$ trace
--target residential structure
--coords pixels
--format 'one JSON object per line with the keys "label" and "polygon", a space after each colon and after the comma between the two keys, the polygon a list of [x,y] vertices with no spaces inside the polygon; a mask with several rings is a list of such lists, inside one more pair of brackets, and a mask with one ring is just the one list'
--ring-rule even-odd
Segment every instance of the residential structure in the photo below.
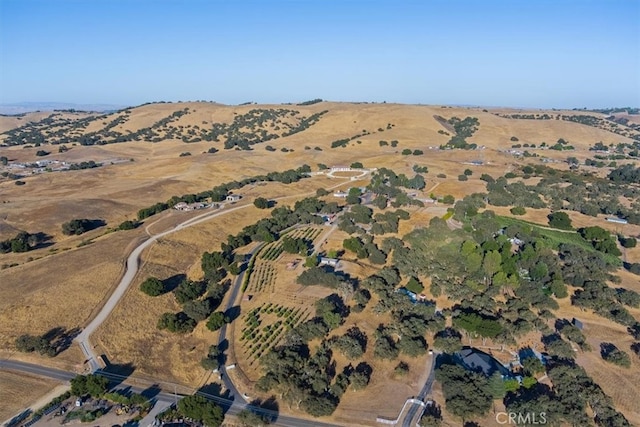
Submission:
{"label": "residential structure", "polygon": [[335,268],[337,268],[339,264],[339,259],[329,258],[325,257],[321,257],[320,259],[319,266],[329,266]]}
{"label": "residential structure", "polygon": [[242,198],[240,195],[234,194],[230,194],[226,197],[226,201],[232,203],[238,202]]}
{"label": "residential structure", "polygon": [[606,221],[615,223],[624,224],[628,224],[628,221],[625,219],[614,217],[608,217],[607,216]]}
{"label": "residential structure", "polygon": [[507,377],[511,375],[508,369],[492,356],[477,349],[473,348],[464,348],[464,349],[454,354],[454,356],[459,363],[464,367],[469,370],[482,373],[487,376],[491,376],[495,372],[499,372],[503,377]]}

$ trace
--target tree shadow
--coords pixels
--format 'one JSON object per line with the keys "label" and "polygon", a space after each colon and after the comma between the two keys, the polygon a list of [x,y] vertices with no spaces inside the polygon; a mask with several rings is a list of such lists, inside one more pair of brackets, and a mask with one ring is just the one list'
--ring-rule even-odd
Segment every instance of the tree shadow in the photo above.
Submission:
{"label": "tree shadow", "polygon": [[229,318],[229,323],[233,322],[235,320],[240,316],[241,312],[241,307],[239,306],[235,306],[231,307],[225,311],[224,315]]}
{"label": "tree shadow", "polygon": [[164,287],[164,293],[169,293],[176,289],[181,283],[187,279],[187,275],[183,273],[179,273],[162,280]]}
{"label": "tree shadow", "polygon": [[114,387],[119,385],[132,375],[135,370],[135,366],[131,363],[119,364],[114,364],[109,361],[106,355],[101,355],[102,358],[106,365],[104,369],[102,369],[103,374],[113,383]]}
{"label": "tree shadow", "polygon": [[151,401],[157,396],[161,393],[162,390],[158,384],[153,384],[146,389],[141,392],[140,394],[144,397]]}
{"label": "tree shadow", "polygon": [[215,382],[204,385],[198,389],[197,394],[203,395],[208,398],[212,400],[217,404],[221,406],[225,415],[233,403],[233,398],[230,393],[230,390],[226,389],[223,393],[221,384]]}
{"label": "tree shadow", "polygon": [[274,424],[277,420],[279,415],[279,405],[277,401],[275,396],[272,395],[268,398],[264,400],[258,398],[252,400],[246,409],[250,411],[260,415],[270,423]]}
{"label": "tree shadow", "polygon": [[43,232],[37,232],[32,234],[29,240],[32,242],[31,249],[40,249],[48,247],[53,245],[55,242],[51,241],[53,237]]}
{"label": "tree shadow", "polygon": [[23,421],[27,419],[32,413],[31,409],[27,409],[14,417],[5,424],[2,424],[9,427],[18,425]]}
{"label": "tree shadow", "polygon": [[555,330],[559,332],[560,331],[571,324],[567,319],[561,318],[557,318],[554,324]]}
{"label": "tree shadow", "polygon": [[105,220],[101,219],[89,219],[85,224],[85,232],[94,230],[107,224]]}
{"label": "tree shadow", "polygon": [[51,347],[55,350],[55,356],[63,352],[69,348],[72,344],[74,339],[81,333],[81,329],[76,327],[68,330],[63,327],[55,327],[50,330],[43,335],[43,338],[49,342]]}

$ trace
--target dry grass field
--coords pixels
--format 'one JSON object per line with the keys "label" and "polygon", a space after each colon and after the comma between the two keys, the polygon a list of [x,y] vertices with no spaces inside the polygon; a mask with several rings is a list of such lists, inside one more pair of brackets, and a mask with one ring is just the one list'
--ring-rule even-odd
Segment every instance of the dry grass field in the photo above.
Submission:
{"label": "dry grass field", "polygon": [[0,371],[0,401],[0,421],[4,421],[20,412],[25,406],[35,401],[56,387],[58,382],[44,378],[27,375],[10,371]]}
{"label": "dry grass field", "polygon": [[[23,333],[41,334],[57,326],[70,330],[83,327],[94,316],[121,277],[125,257],[147,233],[160,233],[187,218],[201,214],[170,211],[150,218],[135,231],[107,233],[125,219],[134,219],[138,210],[174,196],[207,190],[222,183],[308,164],[316,172],[319,164],[347,166],[359,160],[366,167],[385,167],[412,177],[414,166],[427,166],[425,197],[432,193],[439,197],[451,194],[457,199],[486,189],[479,177],[484,173],[498,177],[524,163],[539,163],[539,158],[517,159],[500,151],[511,148],[513,135],[523,144],[552,144],[562,137],[576,147],[576,151],[529,150],[560,162],[573,155],[581,161],[594,155],[587,149],[600,140],[606,145],[632,141],[616,134],[577,123],[502,118],[492,113],[515,113],[521,111],[382,104],[321,103],[308,106],[225,106],[211,103],[149,104],[90,123],[82,132],[99,131],[116,118],[127,118],[113,129],[124,133],[153,125],[178,110],[189,108],[189,113],[172,122],[171,126],[210,128],[212,123],[229,122],[255,108],[287,108],[306,116],[328,110],[317,123],[302,132],[252,146],[253,150],[224,150],[221,142],[143,141],[91,146],[69,145],[69,151],[59,153],[56,146],[42,146],[51,153],[46,159],[75,162],[92,160],[105,163],[102,167],[86,170],[44,173],[22,178],[26,185],[18,186],[6,178],[0,178],[0,239],[10,238],[20,230],[50,234],[52,245],[24,253],[0,254],[0,264],[17,265],[0,271],[0,357],[14,357],[77,370],[82,362],[81,352],[74,346],[53,359],[13,352],[14,338]],[[111,362],[134,365],[136,374],[196,386],[206,378],[199,361],[218,337],[201,323],[192,334],[181,336],[157,330],[156,323],[162,313],[179,309],[172,295],[151,298],[138,291],[139,284],[150,274],[163,279],[183,273],[194,279],[201,277],[200,258],[203,251],[218,250],[227,236],[271,213],[252,206],[169,235],[152,245],[142,256],[143,265],[131,288],[92,340]],[[395,417],[405,399],[419,390],[428,356],[408,361],[414,374],[402,379],[392,376],[396,362],[376,362],[368,353],[366,359],[375,366],[371,384],[364,392],[347,392],[332,419],[341,423],[369,422],[378,415]],[[579,355],[579,360],[632,423],[640,423],[630,392],[640,395],[637,359],[628,371],[603,362],[596,351]],[[302,267],[289,271],[284,266],[296,256],[284,255],[274,264],[278,279],[272,292],[255,292],[253,300],[242,303],[242,313],[272,301],[313,311],[312,303],[331,291],[315,287],[302,288],[294,282]],[[245,197],[240,204],[250,204],[255,197],[280,198],[278,206],[291,205],[303,194],[315,194],[316,189],[365,185],[367,181],[351,182],[319,175],[288,185],[277,183],[249,186],[237,191]],[[435,115],[447,118],[477,116],[480,130],[469,140],[485,148],[469,151],[436,149],[449,139]],[[627,351],[630,339],[619,326],[563,303],[558,315],[585,318],[589,340],[612,340]],[[400,221],[399,237],[445,213],[448,206],[442,204],[410,209],[411,221]],[[569,212],[575,227],[595,225],[628,235],[640,235],[640,226],[607,224],[602,215],[596,218]],[[108,225],[79,236],[64,236],[60,224],[75,218],[104,219]],[[229,355],[241,368],[240,378],[248,389],[259,376],[258,366],[238,351]],[[0,147],[0,154],[13,162],[35,162],[37,148]],[[372,339],[374,330],[384,319],[375,317],[368,309],[351,317]],[[46,117],[45,113],[33,113],[22,118],[0,117],[0,132]],[[344,263],[345,272],[362,278],[376,271],[361,264]],[[320,249],[341,249],[346,234],[336,230]],[[529,209],[522,219],[545,225],[549,211]],[[640,291],[638,276],[621,271],[621,286]],[[625,251],[627,262],[640,262],[640,247]],[[238,320],[230,329],[237,349],[241,326]],[[344,147],[331,148],[332,141],[358,136]],[[423,150],[423,155],[401,155],[405,148]],[[473,173],[465,183],[457,179],[468,167]],[[489,207],[498,214],[510,215],[507,208]],[[398,141],[397,147],[381,146],[380,141]],[[566,163],[551,163],[553,167],[566,170]],[[446,307],[451,303],[443,297],[437,305]],[[221,150],[214,154],[206,153],[212,146]],[[347,362],[337,357],[338,370]],[[444,424],[457,425],[446,417]],[[270,144],[276,151],[264,150]]]}

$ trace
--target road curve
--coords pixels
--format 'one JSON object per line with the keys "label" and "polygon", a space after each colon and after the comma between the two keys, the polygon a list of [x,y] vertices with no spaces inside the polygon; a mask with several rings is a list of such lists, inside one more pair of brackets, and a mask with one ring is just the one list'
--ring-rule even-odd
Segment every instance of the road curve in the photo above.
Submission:
{"label": "road curve", "polygon": [[138,272],[140,256],[144,250],[160,238],[175,232],[186,228],[209,220],[213,218],[246,208],[252,205],[248,204],[213,213],[209,212],[187,220],[177,225],[173,228],[152,236],[134,249],[127,259],[125,266],[125,273],[116,288],[100,311],[75,339],[78,343],[89,364],[91,373],[101,368],[94,350],[90,343],[90,337],[95,331],[108,317],[125,293]]}
{"label": "road curve", "polygon": [[[433,352],[429,375],[425,383],[425,384],[416,398],[423,401],[432,388],[435,377],[435,372],[436,362],[437,356],[441,353],[437,352]],[[407,414],[404,419],[403,427],[410,427],[413,419],[416,415],[420,406],[414,403],[409,409]],[[416,422],[420,420],[416,420]]]}
{"label": "road curve", "polygon": [[[126,261],[124,274],[116,288],[100,311],[74,340],[78,343],[85,357],[86,362],[89,364],[90,372],[95,372],[101,368],[98,358],[90,341],[90,337],[101,324],[106,320],[117,304],[124,295],[137,273],[139,268],[139,262],[140,256],[144,250],[160,238],[180,230],[196,225],[214,218],[253,206],[250,204],[240,206],[215,212],[208,212],[186,220],[170,229],[155,235],[152,235],[135,248],[129,256]],[[314,194],[313,192],[299,194],[279,197],[274,199],[276,201],[307,196]],[[344,181],[328,188],[330,190],[343,185],[350,181]],[[144,229],[149,234],[148,228],[151,224]]]}

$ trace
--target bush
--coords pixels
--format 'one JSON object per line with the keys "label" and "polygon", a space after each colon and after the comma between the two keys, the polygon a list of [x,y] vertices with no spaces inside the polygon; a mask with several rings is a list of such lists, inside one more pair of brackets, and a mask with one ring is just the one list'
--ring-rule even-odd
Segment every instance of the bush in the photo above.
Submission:
{"label": "bush", "polygon": [[153,297],[161,295],[165,292],[165,288],[163,282],[157,278],[153,277],[148,277],[140,286],[140,290],[146,294]]}
{"label": "bush", "polygon": [[181,312],[179,313],[164,313],[160,318],[157,325],[158,329],[166,329],[171,332],[180,333],[186,333],[190,332],[194,329],[196,325],[196,321],[189,317],[185,313]]}
{"label": "bush", "polygon": [[447,195],[442,198],[442,202],[445,204],[449,204],[450,205],[455,203],[455,199],[454,196],[450,195]]}
{"label": "bush", "polygon": [[360,169],[364,168],[363,164],[360,162],[353,162],[350,167],[354,169]]}
{"label": "bush", "polygon": [[96,228],[101,225],[104,225],[104,221],[99,220],[79,219],[74,219],[61,225],[63,234],[68,235],[79,235]]}
{"label": "bush", "polygon": [[412,150],[411,150],[407,148],[408,149],[403,149],[401,153],[403,155],[410,155],[412,154]]}
{"label": "bush", "polygon": [[517,206],[510,209],[511,214],[516,215],[522,215],[526,214],[526,210],[524,207],[520,206]]}
{"label": "bush", "polygon": [[405,287],[406,287],[406,289],[416,294],[421,294],[424,289],[424,287],[415,277],[411,277],[409,281]]}
{"label": "bush", "polygon": [[269,206],[269,202],[266,198],[260,197],[259,197],[254,200],[254,206],[259,209],[267,209]]}
{"label": "bush", "polygon": [[621,245],[625,248],[632,248],[636,247],[637,243],[637,242],[636,238],[632,237],[626,237],[622,235],[618,235],[618,239]]}
{"label": "bush", "polygon": [[473,174],[472,170],[471,170],[467,168],[468,169],[465,169],[463,173],[467,176],[471,176]]}
{"label": "bush", "polygon": [[549,225],[554,228],[570,230],[572,229],[572,223],[570,217],[564,212],[558,211],[560,212],[555,212],[548,215]]}
{"label": "bush", "polygon": [[629,355],[625,352],[618,349],[614,344],[610,343],[601,343],[601,354],[602,358],[606,361],[626,368],[630,368],[630,360]]}
{"label": "bush", "polygon": [[118,226],[118,230],[129,230],[134,229],[138,227],[140,223],[136,221],[127,220],[123,222]]}
{"label": "bush", "polygon": [[467,175],[462,174],[458,176],[458,180],[461,181],[467,181],[468,179]]}

